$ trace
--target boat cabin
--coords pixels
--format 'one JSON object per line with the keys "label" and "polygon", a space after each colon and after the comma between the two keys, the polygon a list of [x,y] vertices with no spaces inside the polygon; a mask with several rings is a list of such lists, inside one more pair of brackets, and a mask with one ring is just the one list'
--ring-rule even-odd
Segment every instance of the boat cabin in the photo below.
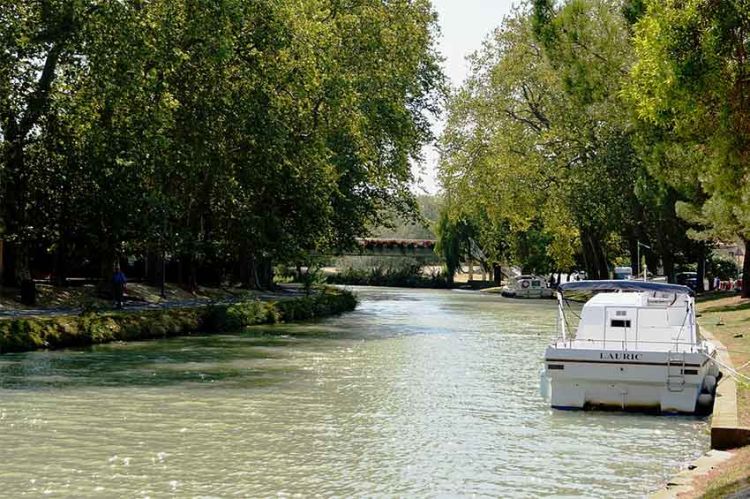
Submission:
{"label": "boat cabin", "polygon": [[696,342],[696,332],[690,315],[691,307],[689,296],[652,292],[615,292],[597,294],[584,305],[575,337],[576,343],[591,344],[592,347],[604,349],[633,350],[646,348],[653,351],[680,351]]}
{"label": "boat cabin", "polygon": [[[712,361],[715,350],[698,336],[692,290],[682,285],[630,280],[567,282],[558,287],[559,320],[558,327],[562,337],[545,350],[545,366],[541,375],[542,394],[549,394],[551,406],[559,408],[607,407],[638,410],[655,409],[664,412],[691,412],[708,410],[712,403],[718,369]],[[566,297],[578,301],[588,298],[581,310],[579,322],[575,330],[568,325]]]}

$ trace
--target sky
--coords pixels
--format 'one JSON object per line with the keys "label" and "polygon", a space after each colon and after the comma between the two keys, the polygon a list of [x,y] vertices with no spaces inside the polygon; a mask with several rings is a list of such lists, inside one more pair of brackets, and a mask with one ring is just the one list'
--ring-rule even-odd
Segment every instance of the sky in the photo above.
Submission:
{"label": "sky", "polygon": [[[465,57],[481,47],[482,42],[511,10],[512,6],[519,2],[508,0],[433,0],[433,4],[438,14],[442,33],[439,46],[445,60],[443,69],[452,85],[457,86],[467,77],[469,67]],[[425,149],[425,161],[421,168],[415,166],[415,173],[421,179],[416,191],[421,192],[436,193],[439,188],[436,176],[437,153],[432,146]],[[436,136],[442,128],[442,123],[434,123]]]}

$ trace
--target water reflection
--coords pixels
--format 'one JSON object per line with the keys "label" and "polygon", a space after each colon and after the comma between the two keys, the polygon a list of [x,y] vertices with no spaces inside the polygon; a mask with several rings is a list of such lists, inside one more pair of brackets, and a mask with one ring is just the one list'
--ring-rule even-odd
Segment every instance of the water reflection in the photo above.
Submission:
{"label": "water reflection", "polygon": [[0,357],[0,481],[6,494],[121,495],[226,495],[265,496],[274,494],[331,495],[470,495],[533,497],[550,494],[598,497],[642,495],[708,445],[704,422],[693,418],[551,411],[536,394],[542,351],[553,333],[553,302],[519,302],[475,294],[428,291],[380,290],[360,289],[363,302],[358,312],[312,324],[260,328],[237,335],[200,336],[136,343],[106,345],[84,350],[7,355]]}

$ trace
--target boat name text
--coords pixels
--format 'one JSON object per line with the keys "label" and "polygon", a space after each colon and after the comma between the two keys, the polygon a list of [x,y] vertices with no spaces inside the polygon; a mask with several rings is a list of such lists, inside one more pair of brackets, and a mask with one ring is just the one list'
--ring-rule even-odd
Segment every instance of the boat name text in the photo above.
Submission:
{"label": "boat name text", "polygon": [[613,360],[640,360],[643,354],[637,353],[615,352],[600,352],[600,359]]}

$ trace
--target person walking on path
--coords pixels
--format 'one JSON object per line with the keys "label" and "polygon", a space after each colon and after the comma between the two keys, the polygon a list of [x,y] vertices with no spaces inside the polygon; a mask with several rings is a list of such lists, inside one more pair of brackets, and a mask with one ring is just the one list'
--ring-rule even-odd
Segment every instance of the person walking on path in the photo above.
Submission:
{"label": "person walking on path", "polygon": [[115,268],[112,280],[113,286],[114,304],[116,308],[121,309],[123,308],[123,303],[125,287],[127,280],[124,273],[123,273],[118,264]]}

